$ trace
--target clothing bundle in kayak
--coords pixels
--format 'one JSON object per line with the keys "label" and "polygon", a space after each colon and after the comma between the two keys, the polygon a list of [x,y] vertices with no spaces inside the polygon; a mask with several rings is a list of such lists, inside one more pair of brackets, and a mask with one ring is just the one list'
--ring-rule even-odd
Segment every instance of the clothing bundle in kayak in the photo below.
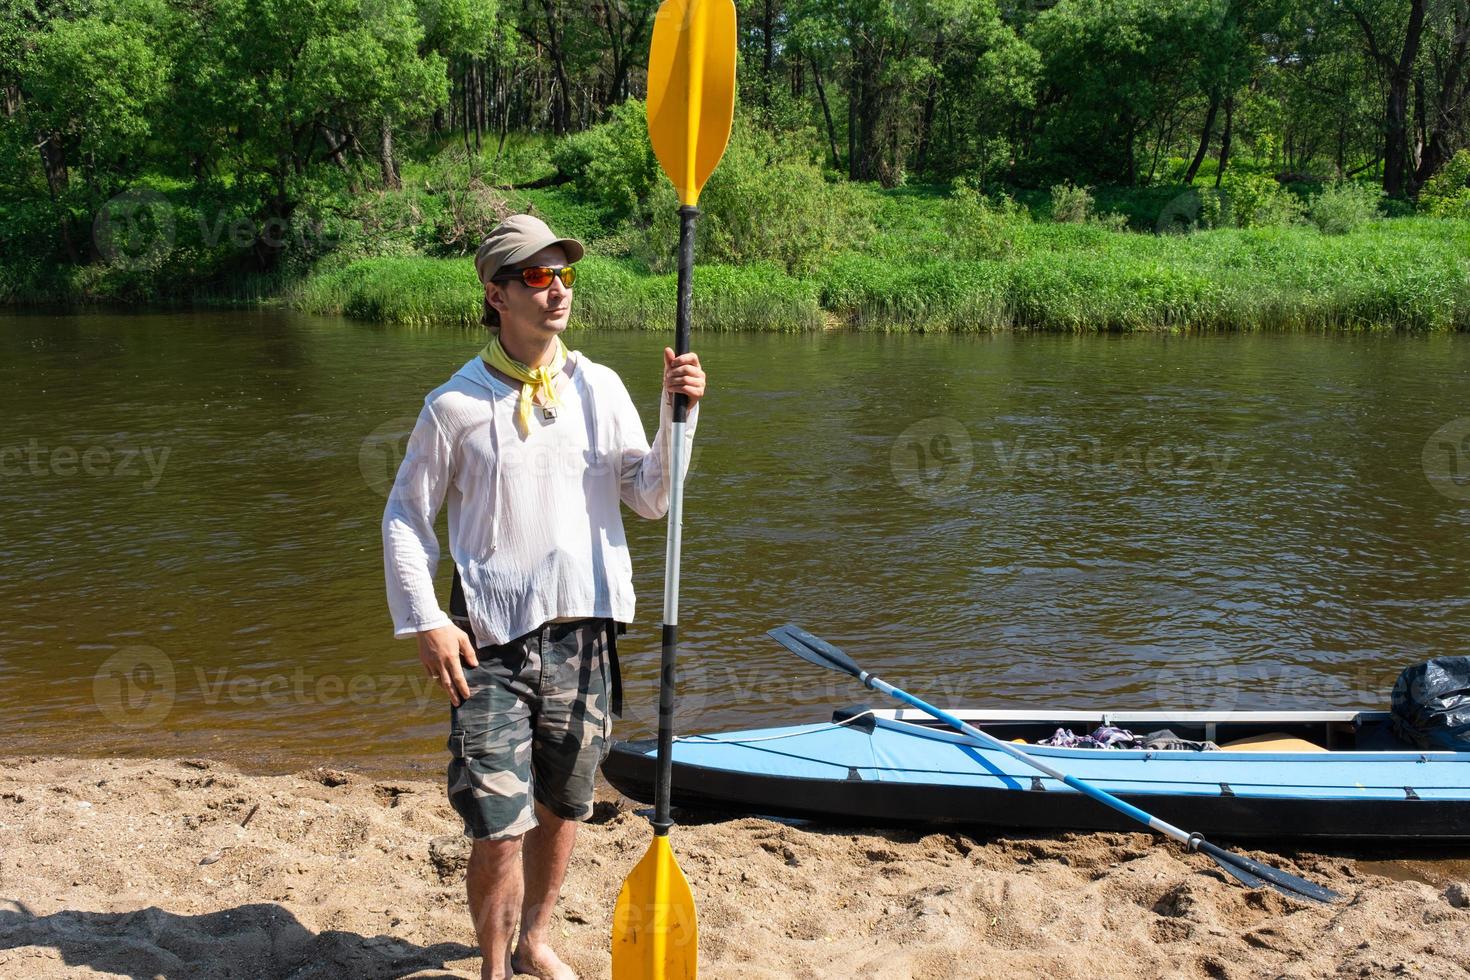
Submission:
{"label": "clothing bundle in kayak", "polygon": [[[959,710],[954,715],[996,738],[1027,743],[1024,751],[1173,823],[1217,836],[1470,843],[1470,743],[1451,749],[1422,748],[1398,736],[1389,712],[1349,711],[1238,712]],[[673,744],[673,799],[674,805],[845,822],[1048,829],[1133,830],[1131,821],[1032,767],[913,710],[858,707],[837,711],[831,722],[683,737]],[[1072,748],[1037,745],[1061,729],[1091,732],[1100,727],[1146,732],[1167,729],[1183,742],[1216,743],[1220,750]],[[616,743],[603,765],[604,775],[625,796],[651,802],[656,744],[647,740]]]}

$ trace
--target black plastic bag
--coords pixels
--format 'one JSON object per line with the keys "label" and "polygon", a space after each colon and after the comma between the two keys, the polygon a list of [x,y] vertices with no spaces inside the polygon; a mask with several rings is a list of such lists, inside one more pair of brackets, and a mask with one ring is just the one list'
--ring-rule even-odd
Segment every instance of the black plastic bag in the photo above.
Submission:
{"label": "black plastic bag", "polygon": [[1391,711],[1394,730],[1400,738],[1424,749],[1443,751],[1470,751],[1470,656],[1438,658],[1406,668],[1396,681],[1392,694]]}

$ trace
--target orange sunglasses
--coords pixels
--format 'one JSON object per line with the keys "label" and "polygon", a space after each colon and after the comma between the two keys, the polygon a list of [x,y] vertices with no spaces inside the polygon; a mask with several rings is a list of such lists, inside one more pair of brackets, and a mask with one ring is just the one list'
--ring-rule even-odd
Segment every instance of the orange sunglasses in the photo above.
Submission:
{"label": "orange sunglasses", "polygon": [[572,266],[536,266],[512,270],[493,276],[491,281],[506,281],[518,279],[531,289],[541,289],[549,287],[554,277],[559,278],[565,287],[571,287],[576,280],[576,269]]}

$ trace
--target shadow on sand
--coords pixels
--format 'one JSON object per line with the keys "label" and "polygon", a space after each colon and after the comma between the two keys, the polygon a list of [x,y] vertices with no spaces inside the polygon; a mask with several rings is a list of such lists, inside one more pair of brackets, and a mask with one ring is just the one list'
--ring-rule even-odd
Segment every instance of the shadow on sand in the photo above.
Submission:
{"label": "shadow on sand", "polygon": [[51,915],[35,915],[20,902],[0,901],[0,952],[29,946],[54,948],[68,965],[143,980],[193,980],[197,978],[272,978],[276,980],[315,980],[319,978],[389,978],[479,975],[445,967],[447,963],[479,956],[477,948],[458,943],[441,943],[426,947],[387,935],[368,936],[330,929],[316,934],[301,924],[285,907],[272,903],[244,904],[228,910],[187,916],[149,907],[130,912],[110,913],[64,910]]}

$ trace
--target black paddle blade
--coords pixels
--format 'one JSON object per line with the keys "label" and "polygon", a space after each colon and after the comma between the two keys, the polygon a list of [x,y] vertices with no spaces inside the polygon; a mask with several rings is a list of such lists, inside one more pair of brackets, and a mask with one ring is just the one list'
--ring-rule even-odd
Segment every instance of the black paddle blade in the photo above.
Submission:
{"label": "black paddle blade", "polygon": [[1251,873],[1227,861],[1212,856],[1212,858],[1219,867],[1228,874],[1238,880],[1248,888],[1257,888],[1272,887],[1267,882]]}
{"label": "black paddle blade", "polygon": [[1344,896],[1332,890],[1262,863],[1219,847],[1200,838],[1197,843],[1197,848],[1212,858],[1225,870],[1249,886],[1258,887],[1265,884],[1288,896],[1329,903],[1341,900]]}
{"label": "black paddle blade", "polygon": [[863,672],[845,653],[835,646],[792,624],[788,624],[768,631],[769,635],[802,659],[817,666],[845,673],[861,681]]}

